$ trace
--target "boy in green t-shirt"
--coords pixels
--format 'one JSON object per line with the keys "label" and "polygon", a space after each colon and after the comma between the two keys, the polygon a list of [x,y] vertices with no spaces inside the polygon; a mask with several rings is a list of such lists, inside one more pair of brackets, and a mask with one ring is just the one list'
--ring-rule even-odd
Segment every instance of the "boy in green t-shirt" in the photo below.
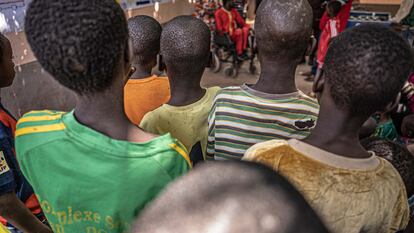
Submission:
{"label": "boy in green t-shirt", "polygon": [[147,133],[130,123],[124,112],[123,88],[127,78],[131,73],[127,23],[123,11],[114,0],[56,0],[51,3],[49,0],[35,0],[30,4],[27,14],[25,27],[28,40],[41,65],[60,83],[75,92],[77,99],[77,104],[73,112],[67,113],[51,111],[28,112],[18,123],[16,137],[17,156],[24,174],[33,187],[47,218],[55,233],[72,232],[97,232],[118,233],[128,231],[131,222],[146,204],[154,198],[168,183],[189,170],[190,162],[184,147],[169,135],[160,137]]}

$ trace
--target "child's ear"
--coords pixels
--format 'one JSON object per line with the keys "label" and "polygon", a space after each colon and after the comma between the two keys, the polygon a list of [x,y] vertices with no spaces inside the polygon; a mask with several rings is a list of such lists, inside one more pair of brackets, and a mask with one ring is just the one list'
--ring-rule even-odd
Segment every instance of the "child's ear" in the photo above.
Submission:
{"label": "child's ear", "polygon": [[318,70],[315,76],[314,81],[312,88],[312,90],[318,97],[321,94],[324,88],[325,82],[325,78],[323,69],[318,69]]}
{"label": "child's ear", "polygon": [[160,72],[164,72],[166,70],[166,66],[164,62],[161,54],[159,54],[158,57],[158,68]]}
{"label": "child's ear", "polygon": [[385,113],[390,112],[394,110],[400,102],[401,98],[401,93],[398,93],[397,97],[394,100],[388,104],[384,110]]}
{"label": "child's ear", "polygon": [[210,68],[214,66],[213,53],[214,52],[210,52],[209,54],[209,58],[208,62],[206,66],[206,68]]}
{"label": "child's ear", "polygon": [[132,58],[132,53],[133,55],[132,48],[132,42],[129,38],[128,41],[126,48],[125,46],[124,56],[124,60],[125,64],[129,66],[130,62],[131,64]]}
{"label": "child's ear", "polygon": [[127,83],[131,76],[135,73],[136,69],[131,64],[133,51],[132,53],[132,43],[130,39],[129,38],[126,46],[125,46],[123,58],[124,72],[124,85]]}

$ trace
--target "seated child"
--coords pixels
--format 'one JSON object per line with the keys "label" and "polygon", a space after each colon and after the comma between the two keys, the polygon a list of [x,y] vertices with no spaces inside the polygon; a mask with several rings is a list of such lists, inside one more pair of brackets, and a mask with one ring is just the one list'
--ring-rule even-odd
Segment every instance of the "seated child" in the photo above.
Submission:
{"label": "seated child", "polygon": [[225,33],[227,33],[235,44],[236,46],[236,50],[237,54],[241,60],[246,59],[245,51],[248,45],[248,39],[250,27],[246,24],[244,20],[236,9],[235,9],[233,0],[223,0],[223,7],[216,11],[215,15],[216,29],[218,33],[222,35]]}
{"label": "seated child", "polygon": [[[302,139],[308,136],[310,131],[314,127],[318,114],[319,106],[316,100],[310,98],[297,89],[295,82],[295,71],[307,47],[312,29],[312,10],[307,1],[293,0],[291,5],[282,0],[262,1],[258,9],[255,24],[258,51],[261,68],[260,78],[257,84],[251,87],[247,86],[233,87],[226,88],[219,92],[209,119],[209,126],[208,155],[217,159],[241,159],[247,149],[255,144],[273,139]],[[291,12],[290,17],[286,17],[285,11]],[[285,4],[282,9],[279,4]]]}
{"label": "seated child", "polygon": [[317,215],[296,189],[281,176],[265,166],[252,163],[239,162],[220,162],[204,164],[168,187],[164,193],[145,209],[134,225],[132,232],[137,233],[145,232],[158,233],[174,232],[187,233],[201,232],[228,233],[322,233],[328,232]]}
{"label": "seated child", "polygon": [[164,26],[161,38],[161,54],[164,60],[171,88],[171,97],[170,101],[159,108],[147,114],[141,122],[141,127],[149,132],[159,134],[170,133],[185,145],[188,151],[195,151],[191,154],[193,163],[204,159],[202,154],[194,152],[206,149],[208,124],[207,120],[209,112],[212,106],[215,95],[219,88],[215,87],[207,89],[203,89],[200,85],[201,78],[209,61],[210,47],[210,31],[206,24],[200,20],[190,16],[179,16],[170,21]]}
{"label": "seated child", "polygon": [[99,232],[116,233],[127,232],[131,222],[145,205],[150,201],[171,181],[189,170],[189,159],[184,149],[169,135],[158,137],[143,131],[129,121],[124,111],[124,86],[131,71],[126,17],[120,6],[114,0],[56,0],[52,3],[48,0],[33,0],[28,8],[25,27],[28,40],[34,53],[42,67],[58,81],[77,95],[77,103],[75,109],[68,113],[52,111],[44,111],[30,112],[18,121],[16,135],[16,146],[17,154],[23,173],[33,187],[54,232]]}
{"label": "seated child", "polygon": [[318,50],[317,55],[318,69],[322,68],[324,63],[326,54],[331,40],[335,37],[341,32],[342,32],[341,27],[340,20],[338,17],[338,15],[341,9],[341,3],[338,1],[334,0],[327,3],[326,11],[329,17],[329,19],[321,29],[322,31],[319,41]]}
{"label": "seated child", "polygon": [[328,51],[323,72],[315,81],[314,91],[319,97],[321,107],[317,125],[309,137],[302,141],[294,140],[274,140],[256,145],[247,151],[244,159],[269,165],[286,177],[299,189],[333,232],[340,233],[357,233],[361,232],[384,233],[401,231],[407,226],[409,214],[407,195],[403,181],[394,167],[384,159],[372,152],[367,152],[359,143],[358,132],[363,123],[375,112],[386,111],[393,106],[402,87],[406,81],[414,64],[409,47],[397,34],[380,25],[366,24],[346,31],[333,40]]}
{"label": "seated child", "polygon": [[[0,104],[0,232],[2,232],[2,224],[8,224],[9,228],[15,232],[19,231],[26,232],[52,233],[51,229],[42,224],[40,220],[45,220],[39,204],[30,185],[24,177],[22,173],[15,157],[14,139],[16,124],[16,119]],[[12,85],[15,75],[13,59],[13,51],[9,40],[4,35],[0,34],[0,88],[8,87]]]}
{"label": "seated child", "polygon": [[153,67],[157,65],[157,58],[160,48],[160,40],[162,29],[160,24],[154,19],[148,16],[136,16],[128,20],[129,33],[132,44],[132,66],[136,68],[135,72],[128,81],[124,89],[125,93],[124,99],[125,103],[125,111],[128,117],[134,124],[139,125],[145,114],[159,107],[168,101],[170,97],[169,80],[165,77],[158,77],[152,74]]}
{"label": "seated child", "polygon": [[403,143],[403,141],[400,135],[399,135],[391,116],[390,112],[386,112],[384,113],[379,113],[374,115],[374,119],[376,120],[378,124],[376,129],[373,135],[383,139],[387,139],[401,144]]}

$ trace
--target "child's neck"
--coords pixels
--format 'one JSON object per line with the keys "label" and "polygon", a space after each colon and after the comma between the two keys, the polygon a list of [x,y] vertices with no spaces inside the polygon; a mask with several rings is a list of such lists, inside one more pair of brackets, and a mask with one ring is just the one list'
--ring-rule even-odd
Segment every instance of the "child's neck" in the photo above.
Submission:
{"label": "child's neck", "polygon": [[169,75],[170,85],[171,97],[168,104],[172,106],[184,106],[192,104],[198,101],[205,95],[206,92],[207,91],[200,86],[200,82],[202,74],[197,74],[175,75]]}
{"label": "child's neck", "polygon": [[152,139],[154,135],[147,134],[129,121],[124,111],[123,100],[123,93],[122,89],[116,92],[112,88],[94,96],[77,96],[77,103],[75,109],[75,117],[80,123],[89,127],[113,139],[134,142],[145,142]]}
{"label": "child's neck", "polygon": [[130,79],[142,79],[150,77],[152,74],[152,68],[147,67],[143,66],[140,64],[139,64],[136,63],[131,65],[136,68],[136,70],[132,76],[131,75]]}
{"label": "child's neck", "polygon": [[360,144],[359,139],[359,131],[365,120],[359,117],[353,117],[349,114],[338,108],[332,103],[327,106],[324,102],[321,107],[316,127],[312,131],[310,136],[303,141],[326,151],[339,155],[352,158],[367,158],[371,156]]}
{"label": "child's neck", "polygon": [[259,80],[252,88],[255,90],[270,94],[284,94],[296,92],[297,88],[295,82],[295,74],[297,65],[292,63],[288,64],[283,64],[279,62],[261,62],[261,72]]}

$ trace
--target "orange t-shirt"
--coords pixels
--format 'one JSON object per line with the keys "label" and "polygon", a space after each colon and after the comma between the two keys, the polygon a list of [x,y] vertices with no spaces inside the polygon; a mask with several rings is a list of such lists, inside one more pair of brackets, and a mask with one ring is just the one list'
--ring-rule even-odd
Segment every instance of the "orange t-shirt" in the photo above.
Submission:
{"label": "orange t-shirt", "polygon": [[134,124],[139,125],[141,121],[145,114],[151,111],[156,109],[162,105],[168,102],[170,98],[170,87],[168,78],[164,77],[158,77],[154,75],[150,77],[143,79],[130,79],[125,86],[124,100],[125,106],[125,111],[128,117]]}

